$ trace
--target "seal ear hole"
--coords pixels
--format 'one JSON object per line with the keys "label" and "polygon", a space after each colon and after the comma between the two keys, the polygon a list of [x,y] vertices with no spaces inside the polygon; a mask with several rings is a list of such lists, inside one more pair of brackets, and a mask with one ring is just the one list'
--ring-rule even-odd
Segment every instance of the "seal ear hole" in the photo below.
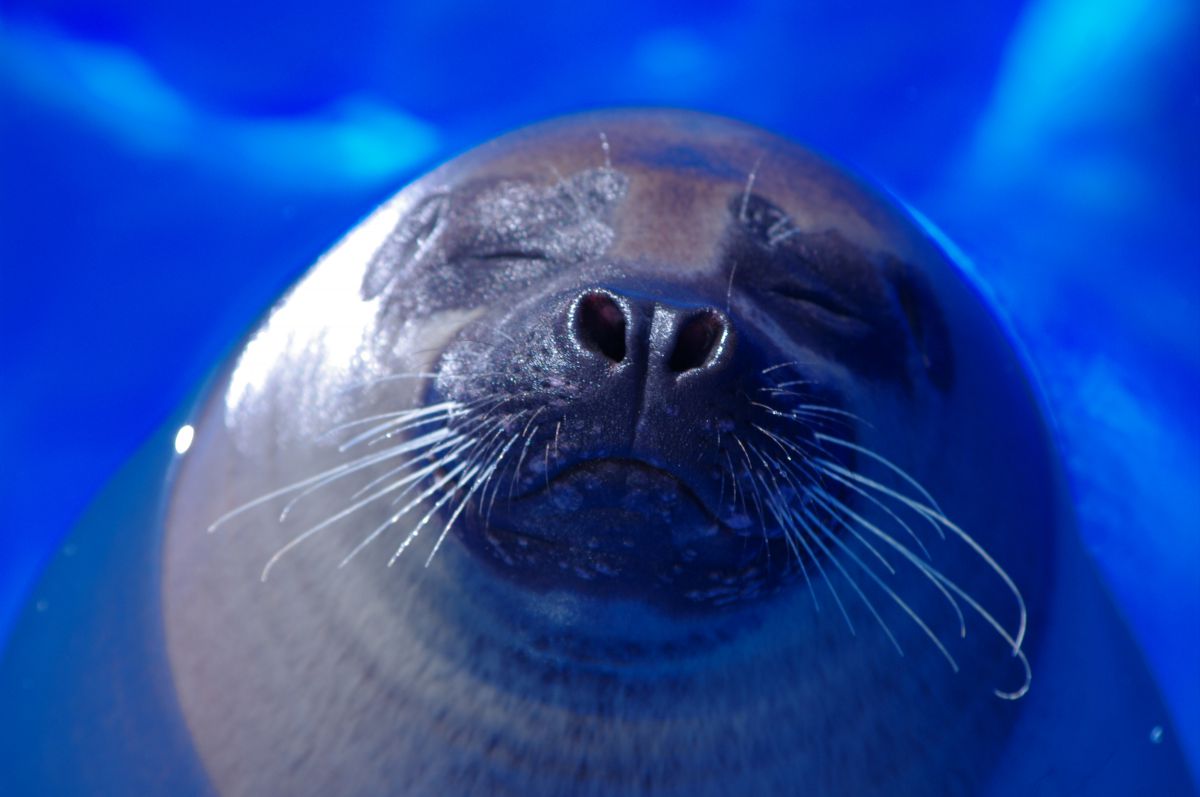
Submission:
{"label": "seal ear hole", "polygon": [[421,265],[422,254],[428,250],[430,242],[440,233],[449,205],[449,197],[444,194],[435,194],[422,200],[406,214],[386,242],[373,257],[366,270],[361,287],[361,294],[364,300],[371,300],[377,297],[403,272]]}
{"label": "seal ear hole", "polygon": [[622,362],[626,354],[626,332],[627,324],[624,312],[618,303],[606,294],[597,292],[587,294],[580,299],[577,305],[575,324],[575,330],[579,340],[586,348],[600,353],[613,362]]}
{"label": "seal ear hole", "polygon": [[921,275],[910,266],[894,260],[887,264],[886,271],[892,286],[897,304],[902,312],[920,359],[932,384],[940,390],[947,391],[954,383],[954,360],[947,327],[943,315],[931,290]]}
{"label": "seal ear hole", "polygon": [[722,321],[715,313],[709,311],[692,316],[681,325],[677,333],[675,344],[668,363],[669,370],[675,373],[681,373],[702,367],[707,363],[721,338],[725,327]]}

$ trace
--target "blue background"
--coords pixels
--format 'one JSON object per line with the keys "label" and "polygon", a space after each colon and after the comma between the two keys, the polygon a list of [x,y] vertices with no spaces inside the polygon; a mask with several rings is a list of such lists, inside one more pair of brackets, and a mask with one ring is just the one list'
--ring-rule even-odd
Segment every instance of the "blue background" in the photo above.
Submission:
{"label": "blue background", "polygon": [[566,112],[610,105],[682,105],[734,116],[811,144],[876,178],[919,208],[967,251],[1029,351],[1054,408],[1086,538],[1164,688],[1194,765],[1200,762],[1200,277],[1200,8],[1190,0],[1038,0],[1028,3],[755,2],[717,7],[654,5],[623,0],[586,4],[472,2],[409,4],[352,0],[174,3],[133,0],[3,0],[0,11],[0,639],[43,562],[103,482],[186,399],[222,355],[281,291],[358,218],[424,168],[512,127]]}

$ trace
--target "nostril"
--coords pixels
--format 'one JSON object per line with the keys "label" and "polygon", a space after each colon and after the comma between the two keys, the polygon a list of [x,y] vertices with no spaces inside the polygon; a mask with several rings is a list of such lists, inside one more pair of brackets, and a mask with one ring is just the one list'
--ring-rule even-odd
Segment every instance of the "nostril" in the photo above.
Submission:
{"label": "nostril", "polygon": [[587,293],[577,304],[576,331],[579,339],[587,348],[600,353],[614,362],[621,362],[626,356],[626,319],[623,310],[613,298],[603,293]]}
{"label": "nostril", "polygon": [[705,311],[689,318],[680,327],[677,333],[675,345],[667,365],[672,372],[681,373],[702,367],[707,363],[724,332],[724,322],[718,314],[712,311]]}

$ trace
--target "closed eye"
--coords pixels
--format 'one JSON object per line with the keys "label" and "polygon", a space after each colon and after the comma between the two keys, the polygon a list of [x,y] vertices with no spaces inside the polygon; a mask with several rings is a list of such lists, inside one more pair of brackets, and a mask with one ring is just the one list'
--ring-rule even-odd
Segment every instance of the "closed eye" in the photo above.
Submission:
{"label": "closed eye", "polygon": [[509,249],[497,249],[495,250],[486,250],[468,253],[469,259],[481,261],[508,261],[512,260],[545,261],[550,259],[549,255],[543,251],[535,250]]}
{"label": "closed eye", "polygon": [[771,288],[774,294],[816,310],[834,320],[844,322],[853,322],[866,325],[867,321],[845,302],[830,293],[817,289],[793,283],[780,283]]}

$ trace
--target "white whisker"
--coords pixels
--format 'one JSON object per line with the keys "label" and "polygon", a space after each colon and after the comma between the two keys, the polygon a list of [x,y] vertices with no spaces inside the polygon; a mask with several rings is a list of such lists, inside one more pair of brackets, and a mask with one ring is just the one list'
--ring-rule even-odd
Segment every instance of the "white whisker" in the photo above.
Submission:
{"label": "white whisker", "polygon": [[866,456],[885,466],[919,492],[932,508],[940,513],[941,509],[934,499],[924,487],[904,470],[876,452],[846,440],[817,432],[815,436],[820,440],[848,448]]}
{"label": "white whisker", "polygon": [[[329,483],[339,478],[375,464],[410,452],[412,448],[406,443],[340,465],[260,496],[222,515],[208,527],[207,531],[211,533],[231,519],[275,499],[320,482]],[[445,429],[434,434],[449,434]]]}
{"label": "white whisker", "polygon": [[[811,534],[811,529],[805,521],[794,513],[788,512],[780,517],[786,521],[785,530],[790,529],[794,534],[816,566],[827,586],[852,635],[856,635],[856,630],[845,606],[832,580],[821,563],[821,558],[817,556],[808,543],[810,539],[828,555],[828,551],[822,543]],[[791,473],[785,468],[780,468],[778,472],[792,487],[793,491],[798,497],[804,494],[804,490],[792,480]],[[796,524],[797,519],[804,525],[804,529],[799,528]],[[840,564],[834,559],[835,564],[841,569]]]}
{"label": "white whisker", "polygon": [[855,521],[899,552],[930,580],[951,606],[957,617],[960,630],[960,636],[965,638],[966,634],[965,618],[958,603],[942,584],[943,575],[928,563],[922,560],[884,531],[851,509],[844,503],[821,488],[819,493],[826,499],[832,502]]}
{"label": "white whisker", "polygon": [[[796,535],[791,534],[794,528],[789,511],[780,498],[782,491],[770,465],[773,460],[768,461],[758,449],[751,444],[750,448],[768,468],[768,474],[775,486],[773,494],[768,488],[769,501],[768,506],[783,532],[783,536],[795,556],[811,594],[816,612],[821,612],[815,589],[796,543],[797,539],[820,570],[820,565],[806,541],[803,534],[796,530]],[[762,480],[761,475],[755,472],[755,476]],[[764,488],[769,487],[764,483]],[[822,569],[822,577],[825,577]]]}
{"label": "white whisker", "polygon": [[[410,409],[399,410],[377,414],[338,424],[317,435],[315,439],[319,441],[332,436],[342,431],[369,423],[399,419],[403,422],[416,414],[427,415],[423,408],[408,408]],[[457,404],[457,402],[446,402],[443,404]]]}
{"label": "white whisker", "polygon": [[[1005,570],[968,534],[938,511],[933,509],[864,476],[849,471],[836,463],[825,460],[815,460],[814,463],[824,468],[831,468],[845,476],[882,493],[902,503],[921,514],[936,521],[957,536],[975,552],[1004,583],[1018,604],[1019,620],[1017,633],[1011,637],[1004,631],[1005,640],[1011,642],[1015,655],[1020,649],[1026,629],[1027,614],[1023,596]],[[935,570],[931,570],[933,574],[941,580],[947,588],[966,599],[968,597],[958,587]],[[969,603],[990,622],[994,622],[994,618],[971,599]]]}
{"label": "white whisker", "polygon": [[439,549],[453,524],[463,510],[473,493],[482,485],[485,485],[507,452],[519,437],[513,436],[483,473],[475,479],[461,501],[444,526],[431,551],[425,563],[425,567],[429,566]]}
{"label": "white whisker", "polygon": [[509,501],[511,501],[514,493],[516,483],[530,446],[540,426],[534,426],[531,432],[529,427],[544,408],[544,407],[538,409],[530,419],[526,425],[526,429],[522,432],[525,441],[522,447],[521,453],[511,478],[508,496]]}
{"label": "white whisker", "polygon": [[931,555],[922,541],[907,523],[889,507],[881,501],[854,483],[833,472],[821,471],[824,475],[838,482],[847,488],[862,496],[888,515],[899,525],[903,528],[918,547],[927,561],[931,561]]}
{"label": "white whisker", "polygon": [[285,554],[320,531],[385,495],[390,493],[420,477],[414,474],[396,482],[354,503],[298,535],[277,551],[268,561],[264,567],[261,576],[262,581],[266,581],[270,571],[276,562]]}
{"label": "white whisker", "polygon": [[[420,455],[424,456],[439,450],[439,445],[444,448],[447,440],[452,439],[452,433],[443,428],[385,450],[388,459],[403,454],[413,453],[429,446],[434,446]],[[378,464],[382,459],[378,457],[370,456],[358,460],[361,464],[309,486],[287,502],[278,516],[278,522],[283,523],[300,500],[331,483],[342,479],[365,468]],[[355,499],[366,490],[361,489],[350,497]],[[402,469],[406,465],[402,465],[390,473]],[[372,485],[379,482],[382,478],[371,482]]]}
{"label": "white whisker", "polygon": [[[436,502],[409,533],[402,542],[387,563],[388,567],[393,566],[395,562],[418,536],[421,530],[444,504],[448,502],[456,493],[459,486],[465,481],[471,479],[481,466],[468,470],[462,478],[457,479],[455,488],[448,491]],[[450,481],[454,479],[468,467],[469,462],[465,462],[449,472],[440,480],[428,489],[411,504],[378,529],[372,533],[372,538],[389,525],[393,523],[414,505],[419,503],[435,493]]]}
{"label": "white whisker", "polygon": [[359,390],[363,389],[391,381],[399,381],[409,379],[435,378],[439,375],[436,373],[418,372],[410,372],[406,373],[395,373],[384,376],[362,381],[345,387],[340,389],[339,393],[343,394],[355,390]]}
{"label": "white whisker", "polygon": [[782,368],[792,367],[805,364],[801,361],[796,360],[776,364],[765,368],[761,370],[760,374],[766,374]]}

